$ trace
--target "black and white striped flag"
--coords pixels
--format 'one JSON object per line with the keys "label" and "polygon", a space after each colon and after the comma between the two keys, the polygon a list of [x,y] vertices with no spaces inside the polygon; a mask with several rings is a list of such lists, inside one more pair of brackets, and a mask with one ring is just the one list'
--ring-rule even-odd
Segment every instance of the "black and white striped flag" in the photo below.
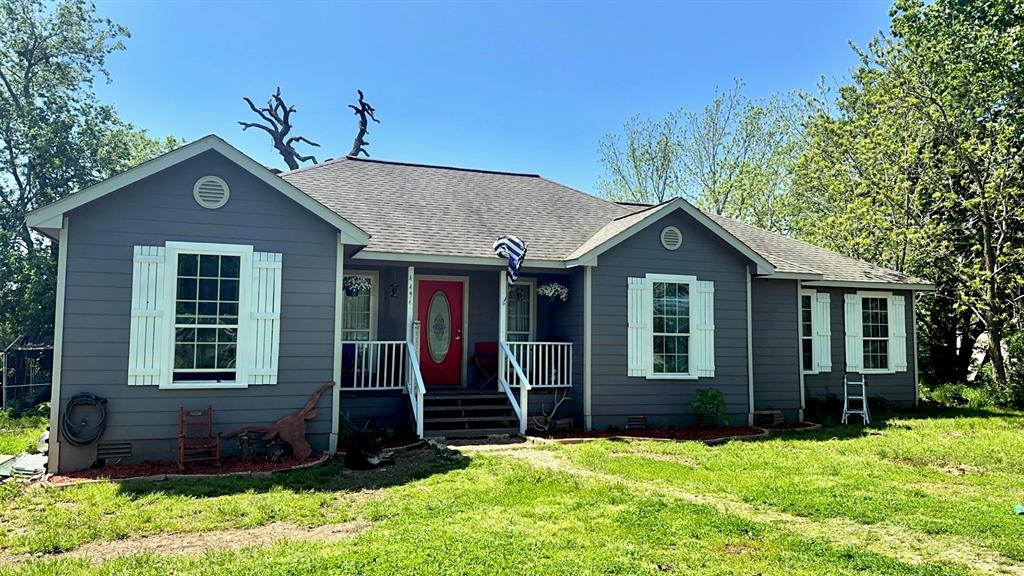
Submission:
{"label": "black and white striped flag", "polygon": [[517,280],[519,271],[521,267],[527,251],[526,243],[516,236],[512,235],[505,235],[498,238],[494,243],[493,248],[496,255],[500,257],[507,258],[508,266],[507,282],[511,285]]}

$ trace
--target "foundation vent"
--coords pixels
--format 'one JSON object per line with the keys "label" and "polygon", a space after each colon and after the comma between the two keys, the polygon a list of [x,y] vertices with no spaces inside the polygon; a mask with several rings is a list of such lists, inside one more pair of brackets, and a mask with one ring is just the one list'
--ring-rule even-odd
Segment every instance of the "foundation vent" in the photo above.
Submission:
{"label": "foundation vent", "polygon": [[626,429],[643,429],[647,428],[647,423],[646,416],[628,416],[626,420]]}
{"label": "foundation vent", "polygon": [[102,460],[117,460],[125,458],[130,458],[132,455],[132,444],[128,441],[120,441],[118,442],[102,442],[97,445],[97,459]]}

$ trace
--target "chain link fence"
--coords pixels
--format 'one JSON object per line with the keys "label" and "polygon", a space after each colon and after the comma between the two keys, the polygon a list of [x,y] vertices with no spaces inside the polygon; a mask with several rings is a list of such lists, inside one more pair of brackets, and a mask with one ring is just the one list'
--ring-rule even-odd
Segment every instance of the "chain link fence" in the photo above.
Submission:
{"label": "chain link fence", "polygon": [[49,401],[51,388],[53,355],[52,338],[26,335],[18,338],[3,351],[3,373],[1,402],[3,409],[17,413],[23,411],[43,402]]}

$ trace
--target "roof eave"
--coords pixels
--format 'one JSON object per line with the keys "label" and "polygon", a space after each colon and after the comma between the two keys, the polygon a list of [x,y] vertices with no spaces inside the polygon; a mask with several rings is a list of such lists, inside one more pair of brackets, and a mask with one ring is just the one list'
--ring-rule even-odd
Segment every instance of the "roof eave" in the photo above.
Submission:
{"label": "roof eave", "polygon": [[914,291],[929,292],[937,290],[935,284],[924,282],[895,282],[873,281],[831,280],[817,280],[813,281],[803,282],[803,285],[810,287],[829,287],[869,289],[905,290]]}

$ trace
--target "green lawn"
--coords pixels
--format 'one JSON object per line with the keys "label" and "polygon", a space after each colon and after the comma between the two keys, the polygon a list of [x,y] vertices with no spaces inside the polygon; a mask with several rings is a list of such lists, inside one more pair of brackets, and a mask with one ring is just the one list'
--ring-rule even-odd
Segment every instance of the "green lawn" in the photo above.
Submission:
{"label": "green lawn", "polygon": [[[851,426],[710,447],[695,443],[601,441],[572,446],[525,444],[465,451],[465,455],[424,451],[401,455],[397,465],[384,471],[348,472],[335,465],[266,478],[134,484],[108,482],[58,489],[3,487],[0,491],[0,573],[25,574],[517,574],[949,574],[994,573],[1024,574],[1024,516],[1012,516],[1013,503],[1024,501],[1024,415],[1015,413],[949,412],[929,417],[893,417],[873,427]],[[334,540],[310,540],[220,549],[200,554],[172,555],[145,552],[91,560],[71,555],[127,542],[140,551],[153,538],[172,542],[196,531],[211,542],[236,529],[252,529],[274,523],[297,529],[356,521],[367,528],[352,537]]]}
{"label": "green lawn", "polygon": [[0,454],[15,455],[25,451],[34,451],[38,438],[46,428],[46,420],[43,416],[35,415],[28,415],[17,418],[11,417],[6,411],[0,411]]}

